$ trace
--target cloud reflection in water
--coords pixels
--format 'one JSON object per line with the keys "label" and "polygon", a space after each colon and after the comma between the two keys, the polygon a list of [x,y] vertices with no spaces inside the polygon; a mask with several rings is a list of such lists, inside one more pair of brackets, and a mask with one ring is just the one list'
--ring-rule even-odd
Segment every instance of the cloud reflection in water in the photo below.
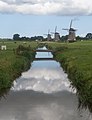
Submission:
{"label": "cloud reflection in water", "polygon": [[24,90],[29,90],[40,91],[45,93],[49,93],[56,92],[64,90],[71,91],[73,92],[71,88],[69,88],[70,84],[69,80],[68,80],[66,72],[65,74],[62,68],[61,68],[59,63],[53,60],[49,61],[34,61],[32,64],[32,66],[29,71],[22,73],[22,76],[15,81],[14,82],[14,87],[11,89],[15,91],[19,90],[17,91]]}

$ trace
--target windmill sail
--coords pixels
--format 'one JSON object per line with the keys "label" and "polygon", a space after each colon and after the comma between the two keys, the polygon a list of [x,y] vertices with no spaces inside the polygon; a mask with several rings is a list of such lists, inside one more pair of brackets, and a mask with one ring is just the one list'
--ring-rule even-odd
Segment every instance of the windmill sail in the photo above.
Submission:
{"label": "windmill sail", "polygon": [[57,30],[57,25],[55,28],[55,34]]}
{"label": "windmill sail", "polygon": [[69,29],[65,28],[64,28],[61,30],[65,30],[69,31]]}
{"label": "windmill sail", "polygon": [[70,25],[70,29],[72,26],[72,21],[74,20],[71,20]]}

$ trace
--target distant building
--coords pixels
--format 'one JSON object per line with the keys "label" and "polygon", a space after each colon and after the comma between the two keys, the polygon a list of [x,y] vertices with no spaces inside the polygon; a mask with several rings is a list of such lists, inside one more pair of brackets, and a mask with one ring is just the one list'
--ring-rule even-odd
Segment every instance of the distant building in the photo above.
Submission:
{"label": "distant building", "polygon": [[6,45],[1,45],[1,50],[6,50]]}
{"label": "distant building", "polygon": [[76,33],[75,35],[76,29],[72,28],[72,22],[76,19],[72,19],[70,23],[70,28],[68,29],[64,28],[63,30],[67,30],[68,32],[68,37],[67,41],[70,42],[75,42],[76,40]]}
{"label": "distant building", "polygon": [[76,30],[72,28],[70,28],[69,31],[68,40],[69,42],[76,41],[76,37],[75,32]]}
{"label": "distant building", "polygon": [[56,41],[60,41],[60,34],[57,32],[55,32],[54,35],[54,40]]}
{"label": "distant building", "polygon": [[60,41],[60,35],[57,31],[57,25],[55,28],[55,32],[52,32],[53,35],[54,33],[54,41]]}
{"label": "distant building", "polygon": [[51,41],[52,40],[51,35],[52,34],[48,34],[47,37],[47,41]]}

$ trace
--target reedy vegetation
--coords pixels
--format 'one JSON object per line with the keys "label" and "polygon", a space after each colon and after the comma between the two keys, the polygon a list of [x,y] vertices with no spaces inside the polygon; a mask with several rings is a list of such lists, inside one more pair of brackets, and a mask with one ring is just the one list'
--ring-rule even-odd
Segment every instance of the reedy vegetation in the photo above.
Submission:
{"label": "reedy vegetation", "polygon": [[[22,72],[27,70],[30,66],[30,62],[31,63],[33,59],[35,54],[33,50],[33,48],[35,48],[37,46],[35,42],[35,44],[33,43],[29,43],[23,44],[23,42],[16,42],[18,43],[12,42],[5,42],[3,43],[7,46],[7,50],[5,51],[6,50],[2,50],[4,51],[0,50],[0,96],[2,96],[6,94],[11,87],[14,80],[21,75]],[[2,42],[1,43],[2,45]],[[31,46],[33,47],[30,47]]]}
{"label": "reedy vegetation", "polygon": [[64,68],[65,72],[67,72],[69,80],[70,80],[72,88],[77,90],[77,94],[79,102],[79,108],[82,108],[89,109],[89,110],[92,114],[92,41],[81,41],[83,42],[67,43],[62,44],[58,43],[57,44],[55,43],[49,44],[50,48],[51,46],[52,48],[55,52],[52,54],[54,54],[54,58],[62,64],[60,65]]}

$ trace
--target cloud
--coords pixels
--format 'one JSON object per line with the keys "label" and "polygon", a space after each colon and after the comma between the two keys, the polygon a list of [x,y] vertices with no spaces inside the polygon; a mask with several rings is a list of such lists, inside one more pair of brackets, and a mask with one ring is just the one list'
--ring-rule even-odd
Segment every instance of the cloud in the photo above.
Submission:
{"label": "cloud", "polygon": [[46,14],[51,15],[49,14],[56,15],[69,15],[67,16],[72,15],[92,15],[92,1],[84,0],[0,0],[0,12],[3,13],[15,13],[28,14],[43,15],[48,15]]}

